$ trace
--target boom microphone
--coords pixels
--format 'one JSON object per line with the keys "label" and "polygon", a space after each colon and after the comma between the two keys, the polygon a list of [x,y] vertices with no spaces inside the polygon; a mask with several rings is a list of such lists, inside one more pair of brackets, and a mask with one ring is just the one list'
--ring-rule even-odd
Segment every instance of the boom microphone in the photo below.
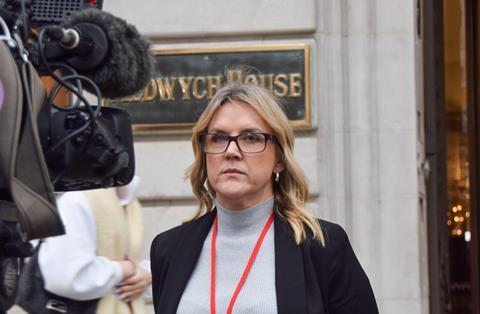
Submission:
{"label": "boom microphone", "polygon": [[[87,9],[73,13],[59,33],[57,25],[47,33],[61,44],[48,44],[45,48],[45,56],[48,61],[61,59],[81,74],[90,78],[97,84],[103,96],[107,98],[118,98],[132,95],[144,88],[151,78],[153,59],[149,50],[149,44],[138,32],[135,27],[125,21],[110,14],[96,9]],[[84,87],[89,91],[93,92],[88,85]],[[70,57],[65,60],[65,56]],[[57,35],[53,35],[56,31]]]}

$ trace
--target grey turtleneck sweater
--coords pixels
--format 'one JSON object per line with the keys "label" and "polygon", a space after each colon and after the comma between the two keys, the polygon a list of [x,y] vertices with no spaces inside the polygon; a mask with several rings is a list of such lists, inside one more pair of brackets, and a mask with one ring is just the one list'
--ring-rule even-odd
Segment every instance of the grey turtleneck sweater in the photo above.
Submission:
{"label": "grey turtleneck sweater", "polygon": [[[220,314],[226,313],[227,308],[252,252],[257,240],[273,209],[274,200],[272,197],[261,203],[249,208],[241,210],[229,210],[216,203],[218,219],[218,230],[216,242],[216,311]],[[275,281],[274,227],[273,223],[268,231],[243,287],[240,292],[233,308],[233,313],[237,314],[244,313],[277,313]],[[205,240],[199,259],[183,293],[177,311],[181,314],[197,314],[210,313],[210,280],[212,228]]]}

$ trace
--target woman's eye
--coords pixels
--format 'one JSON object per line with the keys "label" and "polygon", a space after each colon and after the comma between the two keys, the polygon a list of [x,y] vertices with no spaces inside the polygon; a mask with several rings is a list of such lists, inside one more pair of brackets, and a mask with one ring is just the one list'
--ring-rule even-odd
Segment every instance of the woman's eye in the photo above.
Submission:
{"label": "woman's eye", "polygon": [[244,140],[246,140],[248,142],[254,143],[258,142],[262,140],[262,135],[260,134],[252,133],[248,133],[243,136]]}
{"label": "woman's eye", "polygon": [[215,135],[211,135],[211,141],[215,143],[219,143],[227,141],[227,137],[225,135],[217,134],[213,134]]}

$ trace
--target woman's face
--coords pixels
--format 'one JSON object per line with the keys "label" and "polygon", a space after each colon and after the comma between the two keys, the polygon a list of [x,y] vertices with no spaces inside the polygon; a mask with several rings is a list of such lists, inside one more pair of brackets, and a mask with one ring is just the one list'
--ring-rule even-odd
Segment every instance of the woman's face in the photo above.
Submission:
{"label": "woman's face", "polygon": [[[244,209],[259,203],[273,195],[273,189],[272,174],[283,170],[283,166],[276,162],[276,144],[268,139],[265,151],[257,153],[243,153],[234,141],[230,142],[226,152],[219,154],[206,154],[206,167],[208,180],[215,191],[217,201],[223,206],[229,209]],[[239,101],[227,101],[217,111],[210,122],[207,133],[213,133],[234,136],[245,133],[257,132],[272,134],[272,130],[260,116],[246,103]]]}

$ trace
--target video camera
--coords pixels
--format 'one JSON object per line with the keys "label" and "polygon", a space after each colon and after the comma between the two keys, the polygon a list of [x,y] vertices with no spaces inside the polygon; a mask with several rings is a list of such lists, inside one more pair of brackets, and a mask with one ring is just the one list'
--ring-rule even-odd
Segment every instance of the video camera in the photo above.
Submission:
{"label": "video camera", "polygon": [[[29,240],[64,234],[64,229],[55,203],[54,191],[74,191],[125,185],[133,178],[135,165],[130,117],[124,110],[102,106],[102,97],[113,98],[129,96],[142,89],[150,80],[153,62],[148,43],[132,25],[106,12],[101,11],[103,2],[98,0],[0,0],[0,271],[0,309],[5,310],[12,306],[19,272],[19,259],[30,255],[32,251]],[[53,79],[53,84],[47,91],[40,76],[47,76]],[[58,104],[58,95],[63,93],[68,99],[67,103]],[[95,105],[90,104],[95,98]]]}

